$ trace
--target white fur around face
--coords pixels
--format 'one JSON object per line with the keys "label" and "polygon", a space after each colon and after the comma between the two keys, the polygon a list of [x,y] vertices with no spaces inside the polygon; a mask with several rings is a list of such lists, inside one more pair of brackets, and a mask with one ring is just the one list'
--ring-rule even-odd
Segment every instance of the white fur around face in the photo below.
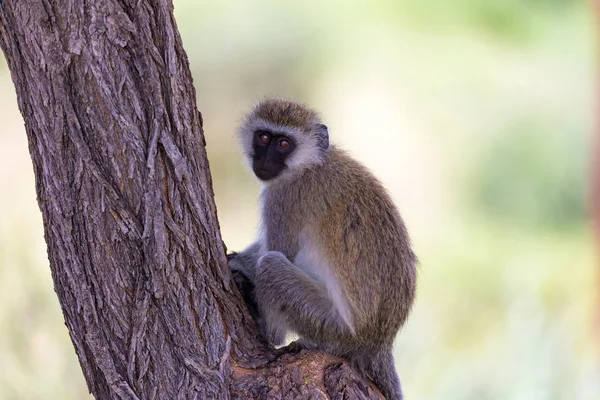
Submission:
{"label": "white fur around face", "polygon": [[250,164],[252,163],[254,134],[258,130],[264,130],[285,135],[291,138],[295,141],[296,146],[293,152],[286,160],[286,164],[290,170],[299,170],[323,162],[323,150],[318,148],[316,134],[312,132],[304,132],[299,128],[276,124],[259,118],[254,120],[247,119],[242,125],[238,131],[239,138],[242,145],[243,152]]}
{"label": "white fur around face", "polygon": [[338,277],[333,273],[333,269],[329,261],[323,255],[319,247],[311,238],[308,233],[304,232],[299,237],[300,250],[296,256],[293,263],[304,271],[310,276],[324,285],[335,307],[350,330],[354,333],[354,328],[351,307],[347,299],[346,294],[342,286]]}

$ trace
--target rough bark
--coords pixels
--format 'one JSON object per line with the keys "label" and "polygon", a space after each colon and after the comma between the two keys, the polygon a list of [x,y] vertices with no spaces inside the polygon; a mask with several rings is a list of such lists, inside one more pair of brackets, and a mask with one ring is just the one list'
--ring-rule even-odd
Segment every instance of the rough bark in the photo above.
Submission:
{"label": "rough bark", "polygon": [[90,391],[99,399],[345,398],[377,398],[376,392],[341,360],[322,353],[292,348],[277,350],[266,348],[257,337],[257,331],[231,279],[218,226],[200,114],[197,110],[189,66],[173,16],[171,1],[165,0],[0,0],[0,44],[7,60],[26,127],[54,286],[67,326]]}

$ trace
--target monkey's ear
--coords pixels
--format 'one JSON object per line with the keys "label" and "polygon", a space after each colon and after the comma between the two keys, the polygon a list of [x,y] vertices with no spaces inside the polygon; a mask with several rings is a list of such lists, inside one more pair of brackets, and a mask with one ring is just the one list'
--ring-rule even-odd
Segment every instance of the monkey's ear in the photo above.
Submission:
{"label": "monkey's ear", "polygon": [[317,123],[319,124],[315,124],[315,129],[318,134],[318,144],[320,148],[324,151],[328,149],[329,145],[329,138],[328,129],[326,125],[321,123]]}

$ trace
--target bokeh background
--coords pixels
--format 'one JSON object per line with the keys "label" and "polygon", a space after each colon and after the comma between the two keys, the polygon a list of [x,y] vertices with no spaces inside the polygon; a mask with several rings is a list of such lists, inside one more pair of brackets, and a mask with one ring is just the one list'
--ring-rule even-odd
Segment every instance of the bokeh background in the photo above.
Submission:
{"label": "bokeh background", "polygon": [[[600,400],[600,338],[597,315],[599,271],[587,209],[593,137],[595,31],[593,16],[584,2],[571,0],[522,0],[254,1],[218,1],[175,0],[176,17],[189,57],[203,117],[222,233],[229,249],[240,250],[252,240],[257,222],[257,183],[245,167],[233,133],[237,123],[252,102],[268,94],[303,100],[320,110],[330,130],[332,141],[347,149],[380,177],[395,199],[407,223],[421,262],[418,297],[412,316],[396,341],[397,367],[408,399],[480,400],[531,399]],[[24,128],[4,58],[0,59],[0,399],[85,399],[89,397],[52,285]]]}

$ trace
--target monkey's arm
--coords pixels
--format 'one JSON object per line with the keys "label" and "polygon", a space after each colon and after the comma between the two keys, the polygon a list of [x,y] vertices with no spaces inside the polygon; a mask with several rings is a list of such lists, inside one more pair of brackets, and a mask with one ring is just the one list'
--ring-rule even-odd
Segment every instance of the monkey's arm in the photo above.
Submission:
{"label": "monkey's arm", "polygon": [[257,304],[264,321],[263,332],[267,340],[274,344],[281,344],[285,337],[285,332],[289,328],[310,341],[316,343],[338,341],[345,336],[351,336],[352,332],[328,295],[326,287],[312,278],[302,270],[289,261],[281,252],[269,251],[259,259],[256,272],[255,293]]}

